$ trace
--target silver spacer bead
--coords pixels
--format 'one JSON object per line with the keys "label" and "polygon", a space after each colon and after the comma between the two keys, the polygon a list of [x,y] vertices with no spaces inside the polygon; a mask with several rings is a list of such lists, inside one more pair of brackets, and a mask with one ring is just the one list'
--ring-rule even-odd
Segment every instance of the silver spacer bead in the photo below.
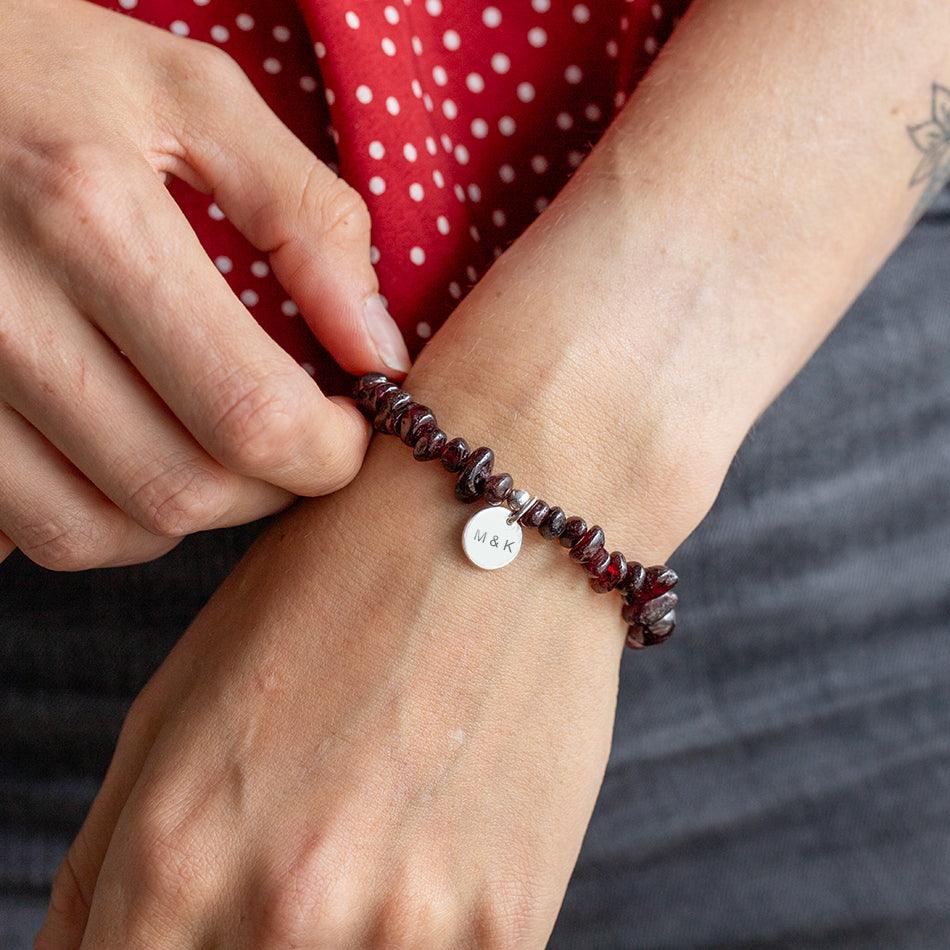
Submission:
{"label": "silver spacer bead", "polygon": [[506,520],[507,525],[512,525],[519,521],[521,516],[529,510],[538,499],[527,492],[522,492],[525,497],[523,504],[516,509],[512,508],[512,513]]}
{"label": "silver spacer bead", "polygon": [[514,488],[509,494],[506,503],[509,509],[513,511],[519,510],[525,503],[525,501],[531,497],[529,492],[519,488]]}

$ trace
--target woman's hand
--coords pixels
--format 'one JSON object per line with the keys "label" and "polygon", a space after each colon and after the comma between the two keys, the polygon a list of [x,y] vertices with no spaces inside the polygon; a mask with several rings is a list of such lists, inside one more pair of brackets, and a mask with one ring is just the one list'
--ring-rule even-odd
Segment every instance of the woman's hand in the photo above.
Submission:
{"label": "woman's hand", "polygon": [[0,533],[0,557],[14,544],[39,563],[60,570],[129,563],[158,556],[186,532],[249,521],[286,505],[294,494],[321,495],[349,482],[361,464],[369,429],[349,402],[326,399],[303,370],[265,334],[213,266],[162,183],[171,174],[209,192],[238,228],[262,251],[321,341],[346,370],[403,373],[409,362],[400,334],[382,304],[369,258],[369,219],[360,197],[313,156],[271,112],[233,61],[214,47],[181,38],[76,0],[0,0],[0,411]]}
{"label": "woman's hand", "polygon": [[452,499],[452,479],[437,463],[417,464],[403,444],[391,439],[373,444],[362,473],[347,490],[306,505],[320,523],[303,552],[286,542],[300,530],[299,507],[272,529],[192,627],[133,706],[102,790],[58,878],[38,950],[85,948],[267,948],[540,947],[555,918],[603,773],[610,739],[623,630],[615,597],[597,597],[562,549],[532,537],[511,569],[481,572],[462,559],[457,535],[470,512]]}

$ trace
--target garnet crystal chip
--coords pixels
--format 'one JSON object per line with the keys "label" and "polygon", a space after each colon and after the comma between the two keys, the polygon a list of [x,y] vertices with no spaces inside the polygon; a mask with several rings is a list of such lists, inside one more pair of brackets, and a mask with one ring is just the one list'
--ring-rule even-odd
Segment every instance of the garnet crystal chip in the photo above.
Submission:
{"label": "garnet crystal chip", "polygon": [[633,603],[641,599],[646,577],[646,571],[641,563],[634,561],[628,561],[626,574],[618,586],[626,604]]}
{"label": "garnet crystal chip", "polygon": [[640,625],[634,624],[628,627],[626,638],[626,646],[631,649],[642,649],[648,645],[646,641],[646,629]]}
{"label": "garnet crystal chip", "polygon": [[488,478],[491,474],[494,458],[492,450],[486,447],[481,447],[474,450],[470,455],[463,466],[456,483],[455,492],[457,498],[466,503],[472,502],[481,496]]}
{"label": "garnet crystal chip", "polygon": [[460,471],[470,453],[470,449],[468,444],[465,439],[457,437],[452,439],[447,442],[443,450],[441,460],[443,466],[448,472],[456,473]]}
{"label": "garnet crystal chip", "polygon": [[538,528],[545,520],[550,510],[550,506],[542,500],[537,499],[519,519],[520,523],[528,527]]}
{"label": "garnet crystal chip", "polygon": [[600,573],[606,569],[610,561],[610,554],[605,548],[600,547],[592,554],[586,562],[586,567],[592,578],[596,578]]}
{"label": "garnet crystal chip", "polygon": [[564,530],[567,519],[563,510],[558,507],[553,507],[549,511],[546,517],[539,527],[539,533],[544,537],[548,539],[558,539]]}
{"label": "garnet crystal chip", "polygon": [[678,580],[677,574],[670,568],[663,565],[656,565],[646,569],[643,587],[643,599],[648,600],[667,592],[675,586]]}
{"label": "garnet crystal chip", "polygon": [[376,373],[369,373],[361,376],[354,388],[354,397],[357,402],[364,402],[370,390],[375,386],[381,383],[388,383],[389,381],[384,375]]}
{"label": "garnet crystal chip", "polygon": [[587,526],[586,522],[582,517],[574,516],[567,519],[563,530],[558,540],[560,545],[567,548],[571,548],[584,534],[587,530]]}
{"label": "garnet crystal chip", "polygon": [[678,602],[678,597],[675,592],[669,591],[644,603],[635,603],[627,604],[622,610],[621,614],[624,620],[630,623],[635,623],[645,626],[650,626],[660,620],[668,613],[675,608]]}
{"label": "garnet crystal chip", "polygon": [[570,550],[570,557],[583,564],[589,561],[596,551],[603,548],[605,539],[604,531],[598,526],[592,526],[580,537]]}
{"label": "garnet crystal chip", "polygon": [[436,417],[428,407],[417,404],[407,410],[401,417],[399,431],[399,436],[405,444],[414,447],[415,443],[425,429],[437,427]]}
{"label": "garnet crystal chip", "polygon": [[507,473],[501,473],[490,476],[486,481],[484,491],[484,498],[487,503],[491,505],[501,505],[506,501],[514,485],[512,476]]}
{"label": "garnet crystal chip", "polygon": [[675,627],[675,610],[671,610],[664,617],[655,623],[648,626],[645,633],[645,645],[655,645],[663,642],[671,635]]}
{"label": "garnet crystal chip", "polygon": [[[615,551],[610,554],[607,564],[590,579],[590,586],[595,592],[603,593],[614,589],[625,575],[627,566],[625,556],[619,551]],[[590,570],[590,562],[587,569]]]}
{"label": "garnet crystal chip", "polygon": [[366,392],[361,404],[365,407],[365,411],[370,415],[374,415],[378,409],[380,399],[390,393],[398,391],[400,387],[390,382],[386,381],[372,385]]}
{"label": "garnet crystal chip", "polygon": [[409,394],[399,389],[385,393],[377,401],[377,410],[374,422],[374,427],[378,431],[390,434],[394,433],[393,421],[396,416],[413,404],[412,398]]}
{"label": "garnet crystal chip", "polygon": [[388,418],[385,423],[385,428],[382,430],[388,434],[394,435],[398,430],[403,414],[416,404],[411,398],[405,400],[400,397],[397,397],[391,402],[388,413]]}
{"label": "garnet crystal chip", "polygon": [[425,430],[417,440],[413,449],[413,454],[416,459],[422,461],[434,460],[440,457],[447,440],[446,432],[436,427],[432,427]]}

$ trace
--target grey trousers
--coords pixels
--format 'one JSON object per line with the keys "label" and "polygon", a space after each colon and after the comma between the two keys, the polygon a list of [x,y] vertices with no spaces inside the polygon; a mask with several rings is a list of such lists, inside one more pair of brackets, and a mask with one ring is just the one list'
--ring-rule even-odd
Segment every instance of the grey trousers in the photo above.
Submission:
{"label": "grey trousers", "polygon": [[[950,948],[950,193],[944,192],[803,372],[760,421],[737,457],[715,508],[672,561],[683,577],[679,631],[666,647],[625,657],[614,746],[605,783],[550,946],[557,950],[660,947]],[[42,913],[49,878],[94,794],[130,699],[259,529],[251,527],[194,537],[158,563],[126,570],[54,576],[16,556],[0,570],[0,947],[26,948]]]}

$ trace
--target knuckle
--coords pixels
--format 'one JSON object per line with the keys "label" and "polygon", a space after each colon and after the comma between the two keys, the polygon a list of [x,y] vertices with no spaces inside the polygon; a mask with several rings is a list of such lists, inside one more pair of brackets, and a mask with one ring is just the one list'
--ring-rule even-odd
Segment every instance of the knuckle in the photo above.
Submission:
{"label": "knuckle", "polygon": [[99,272],[112,273],[128,256],[127,237],[131,223],[142,218],[132,191],[121,184],[125,176],[115,173],[120,164],[115,147],[108,144],[77,139],[43,143],[24,150],[19,157],[21,180],[29,184],[22,190],[20,214],[25,230],[37,248],[52,259],[88,267],[94,264]]}
{"label": "knuckle", "polygon": [[111,227],[120,216],[123,204],[122,189],[113,185],[115,160],[109,147],[96,142],[68,141],[44,146],[39,152],[34,182],[41,197],[49,208],[67,213],[81,225]]}
{"label": "knuckle", "polygon": [[170,64],[176,86],[194,91],[203,96],[210,94],[217,95],[223,89],[229,89],[232,93],[235,86],[250,86],[249,80],[241,67],[227,52],[212,44],[193,40],[174,41]]}
{"label": "knuckle", "polygon": [[301,897],[292,891],[275,887],[263,897],[253,945],[266,948],[298,945],[307,939],[312,939],[334,932],[321,917],[319,905],[305,902]]}
{"label": "knuckle", "polygon": [[268,472],[282,467],[291,459],[300,429],[304,424],[304,403],[299,383],[286,372],[257,374],[245,372],[232,373],[223,387],[212,435],[216,456],[229,466],[243,472],[256,473]]}
{"label": "knuckle", "polygon": [[341,941],[354,922],[345,915],[340,904],[328,899],[324,894],[312,892],[299,886],[299,881],[281,881],[267,890],[262,905],[255,945],[266,947],[281,947],[301,945],[316,939],[319,945],[331,945],[336,941]]}
{"label": "knuckle", "polygon": [[199,461],[191,459],[151,463],[131,476],[130,481],[134,486],[128,496],[126,509],[142,526],[153,533],[168,537],[180,537],[212,526],[225,508],[228,498],[223,478]]}
{"label": "knuckle", "polygon": [[421,841],[417,852],[404,858],[390,879],[389,888],[376,908],[371,946],[393,950],[404,948],[440,947],[461,945],[464,941],[454,939],[464,934],[470,908],[444,870],[449,866],[446,856]]}
{"label": "knuckle", "polygon": [[530,945],[530,937],[537,926],[540,912],[538,900],[526,885],[512,881],[494,885],[482,898],[475,912],[475,930],[478,946],[484,950],[511,950]]}
{"label": "knuckle", "polygon": [[141,807],[131,824],[130,834],[126,840],[128,852],[127,870],[130,895],[137,901],[147,900],[159,906],[181,909],[194,906],[210,891],[209,848],[201,844],[198,836],[188,824],[180,820],[170,808],[159,809],[156,802]]}
{"label": "knuckle", "polygon": [[154,58],[157,77],[155,111],[171,128],[179,132],[188,127],[188,114],[195,112],[203,116],[218,114],[223,106],[238,108],[246,95],[253,92],[253,86],[241,67],[227,52],[211,44],[168,34]]}
{"label": "knuckle", "polygon": [[319,181],[319,177],[312,172],[308,175],[306,188],[316,192],[312,203],[316,205],[323,238],[343,244],[368,241],[371,223],[369,210],[361,195],[341,178],[335,177],[326,185]]}
{"label": "knuckle", "polygon": [[80,571],[105,564],[112,549],[110,534],[99,521],[88,513],[76,510],[16,525],[14,533],[19,547],[28,558],[42,567],[55,571]]}
{"label": "knuckle", "polygon": [[340,871],[344,852],[327,837],[320,841],[307,844],[298,851],[293,861],[284,869],[277,871],[258,888],[259,898],[254,946],[281,948],[289,946],[350,946],[354,929],[360,929],[360,884],[350,871]]}
{"label": "knuckle", "polygon": [[439,930],[437,915],[429,901],[421,893],[393,896],[385,900],[379,910],[370,947],[391,950],[400,950],[423,946],[437,946]]}

